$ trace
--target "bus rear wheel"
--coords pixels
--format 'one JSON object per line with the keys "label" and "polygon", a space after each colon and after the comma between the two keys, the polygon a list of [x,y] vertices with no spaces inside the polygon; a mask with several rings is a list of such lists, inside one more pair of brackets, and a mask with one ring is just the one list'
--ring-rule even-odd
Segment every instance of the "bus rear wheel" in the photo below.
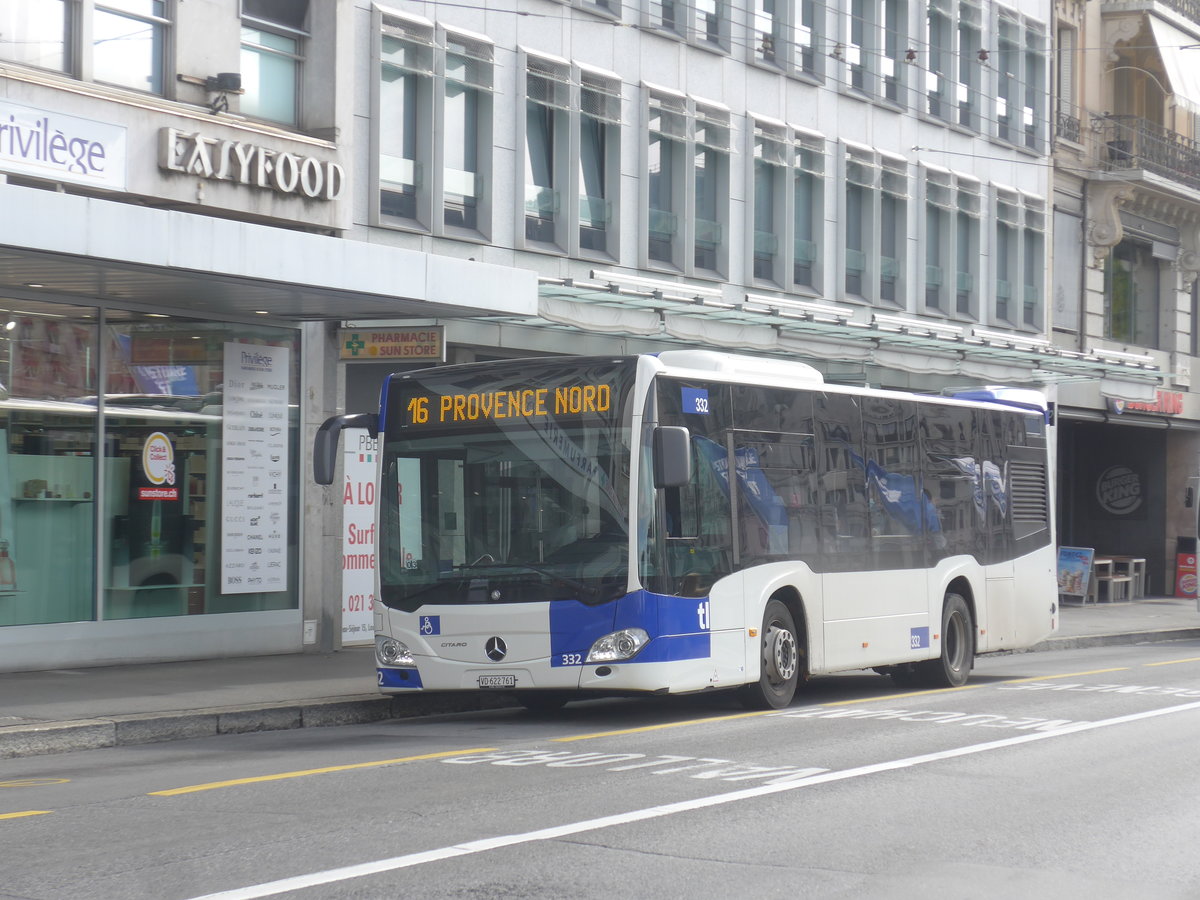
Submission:
{"label": "bus rear wheel", "polygon": [[741,698],[744,705],[754,709],[779,709],[785,707],[792,701],[799,681],[802,658],[802,653],[793,616],[787,606],[779,600],[773,599],[766,604],[761,632],[761,673],[757,683],[745,685],[741,690]]}
{"label": "bus rear wheel", "polygon": [[974,628],[969,608],[964,598],[956,593],[947,593],[943,605],[941,632],[941,653],[939,658],[920,663],[921,673],[928,684],[940,687],[959,687],[966,683],[974,664]]}

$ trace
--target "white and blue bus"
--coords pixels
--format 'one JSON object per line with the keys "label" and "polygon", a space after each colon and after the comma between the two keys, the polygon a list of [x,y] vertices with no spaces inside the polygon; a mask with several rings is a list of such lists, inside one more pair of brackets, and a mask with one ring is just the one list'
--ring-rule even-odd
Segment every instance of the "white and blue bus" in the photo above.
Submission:
{"label": "white and blue bus", "polygon": [[318,432],[313,465],[318,483],[332,482],[340,429],[364,426],[380,438],[376,627],[378,682],[385,693],[506,689],[531,708],[552,709],[574,698],[603,693],[683,693],[736,688],[751,707],[780,708],[790,703],[799,683],[813,675],[871,668],[903,684],[962,685],[979,653],[1028,647],[1055,631],[1058,615],[1046,404],[1036,391],[988,389],[953,398],[829,385],[807,364],[674,349],[654,355],[511,360],[432,368],[392,375],[383,385],[380,412],[333,417]]}

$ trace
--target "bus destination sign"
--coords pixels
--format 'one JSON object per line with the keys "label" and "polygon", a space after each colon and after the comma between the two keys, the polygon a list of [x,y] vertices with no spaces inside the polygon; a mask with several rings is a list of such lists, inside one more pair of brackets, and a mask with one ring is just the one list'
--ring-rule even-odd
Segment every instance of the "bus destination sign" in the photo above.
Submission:
{"label": "bus destination sign", "polygon": [[608,413],[612,406],[612,389],[610,385],[592,383],[548,388],[520,387],[493,391],[445,393],[437,396],[413,396],[405,404],[405,424],[417,426],[436,424],[494,421],[514,418],[537,419],[548,417],[565,417]]}

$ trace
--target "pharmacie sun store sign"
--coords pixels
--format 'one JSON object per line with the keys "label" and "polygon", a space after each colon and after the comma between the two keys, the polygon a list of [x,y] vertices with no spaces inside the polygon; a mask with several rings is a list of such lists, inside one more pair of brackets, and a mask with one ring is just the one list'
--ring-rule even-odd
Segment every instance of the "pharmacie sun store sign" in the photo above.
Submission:
{"label": "pharmacie sun store sign", "polygon": [[126,128],[0,100],[0,171],[115,190],[124,190],[126,185]]}
{"label": "pharmacie sun store sign", "polygon": [[321,200],[333,200],[340,194],[345,180],[343,168],[336,163],[298,154],[266,148],[252,143],[207,137],[198,132],[187,132],[165,126],[159,132],[159,166],[165,170],[218,181],[224,181],[273,191],[281,194]]}

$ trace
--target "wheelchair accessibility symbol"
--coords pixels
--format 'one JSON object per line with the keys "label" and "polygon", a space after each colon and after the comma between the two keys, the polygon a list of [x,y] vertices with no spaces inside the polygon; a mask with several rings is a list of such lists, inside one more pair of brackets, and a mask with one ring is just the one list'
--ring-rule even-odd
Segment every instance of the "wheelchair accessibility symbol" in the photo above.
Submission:
{"label": "wheelchair accessibility symbol", "polygon": [[440,616],[421,616],[419,627],[420,633],[425,636],[436,635],[440,635]]}

